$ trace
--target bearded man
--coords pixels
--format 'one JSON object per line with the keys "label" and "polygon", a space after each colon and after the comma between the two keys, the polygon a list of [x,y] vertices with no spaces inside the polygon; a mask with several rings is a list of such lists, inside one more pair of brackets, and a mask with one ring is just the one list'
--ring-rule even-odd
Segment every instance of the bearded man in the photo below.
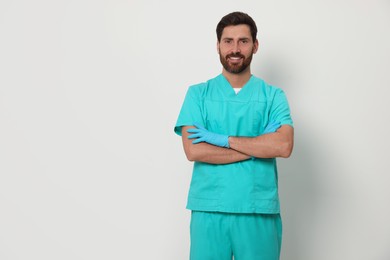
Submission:
{"label": "bearded man", "polygon": [[287,158],[291,155],[293,147],[293,124],[286,95],[281,89],[268,84],[263,80],[251,74],[250,67],[253,55],[258,51],[257,27],[254,21],[247,13],[233,12],[223,17],[217,26],[217,48],[223,68],[221,74],[205,82],[189,87],[174,129],[177,134],[181,136],[185,153],[189,161],[194,162],[192,178],[188,196],[187,209],[191,210],[190,236],[191,240],[190,260],[229,260],[233,258],[239,260],[276,260],[280,257],[282,229],[278,191],[278,175],[276,161],[277,157]]}

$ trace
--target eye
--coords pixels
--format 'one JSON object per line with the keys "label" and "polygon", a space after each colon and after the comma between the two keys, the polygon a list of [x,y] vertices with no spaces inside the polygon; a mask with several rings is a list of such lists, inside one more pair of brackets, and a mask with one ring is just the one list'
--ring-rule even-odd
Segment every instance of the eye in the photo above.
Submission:
{"label": "eye", "polygon": [[233,41],[229,39],[225,39],[224,42],[225,44],[229,44]]}
{"label": "eye", "polygon": [[241,41],[242,43],[247,44],[249,41],[245,39]]}

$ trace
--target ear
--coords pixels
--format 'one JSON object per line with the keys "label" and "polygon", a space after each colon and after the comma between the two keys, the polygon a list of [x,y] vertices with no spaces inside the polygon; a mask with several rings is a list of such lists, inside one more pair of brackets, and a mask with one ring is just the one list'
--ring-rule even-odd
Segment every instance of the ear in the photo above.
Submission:
{"label": "ear", "polygon": [[218,40],[217,41],[216,47],[217,49],[217,53],[220,54],[220,44]]}
{"label": "ear", "polygon": [[257,52],[259,48],[259,42],[257,38],[254,43],[253,52],[253,54],[257,53]]}

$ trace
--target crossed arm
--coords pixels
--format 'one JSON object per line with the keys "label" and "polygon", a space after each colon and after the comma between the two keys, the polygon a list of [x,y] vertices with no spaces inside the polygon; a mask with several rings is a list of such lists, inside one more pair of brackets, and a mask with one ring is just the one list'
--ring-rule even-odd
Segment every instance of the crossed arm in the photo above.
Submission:
{"label": "crossed arm", "polygon": [[196,161],[214,164],[224,164],[237,162],[249,159],[252,157],[263,158],[272,158],[279,157],[288,158],[291,154],[293,147],[293,128],[288,125],[283,125],[275,132],[261,135],[254,137],[229,137],[229,142],[230,148],[224,148],[216,146],[203,142],[196,144],[191,143],[193,140],[188,138],[189,134],[187,130],[195,127],[193,126],[182,126],[182,138],[184,150],[188,160],[192,161]]}

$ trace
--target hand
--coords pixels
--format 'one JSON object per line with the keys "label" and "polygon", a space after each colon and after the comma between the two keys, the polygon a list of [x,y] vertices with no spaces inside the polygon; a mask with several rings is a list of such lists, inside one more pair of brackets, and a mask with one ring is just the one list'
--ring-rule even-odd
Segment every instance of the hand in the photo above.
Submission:
{"label": "hand", "polygon": [[265,129],[264,130],[262,134],[272,133],[277,132],[275,131],[281,127],[281,126],[280,122],[278,122],[272,121],[274,122],[269,122]]}
{"label": "hand", "polygon": [[187,130],[188,133],[192,133],[188,137],[188,139],[196,139],[191,143],[196,144],[201,142],[205,142],[216,146],[222,147],[229,148],[228,135],[224,135],[213,133],[209,131],[199,124],[194,122],[194,126],[197,128],[192,128]]}

